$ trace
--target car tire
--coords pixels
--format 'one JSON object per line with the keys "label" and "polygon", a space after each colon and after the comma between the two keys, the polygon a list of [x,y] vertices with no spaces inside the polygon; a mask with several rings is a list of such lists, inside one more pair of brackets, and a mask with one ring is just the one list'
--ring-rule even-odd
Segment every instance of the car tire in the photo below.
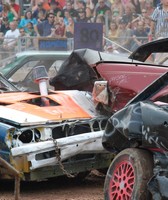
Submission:
{"label": "car tire", "polygon": [[104,194],[105,200],[121,200],[125,199],[130,200],[146,200],[146,199],[150,200],[152,198],[151,197],[147,189],[147,183],[152,176],[153,174],[153,159],[151,154],[147,151],[134,148],[129,148],[120,152],[114,159],[109,167],[109,168],[106,175],[104,186]]}

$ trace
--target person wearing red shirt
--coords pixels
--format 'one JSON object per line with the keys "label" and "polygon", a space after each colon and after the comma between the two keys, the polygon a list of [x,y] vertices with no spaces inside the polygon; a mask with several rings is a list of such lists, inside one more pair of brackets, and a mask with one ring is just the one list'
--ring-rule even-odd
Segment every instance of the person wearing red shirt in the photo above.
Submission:
{"label": "person wearing red shirt", "polygon": [[20,6],[14,2],[16,1],[14,0],[10,0],[10,4],[14,9],[18,15],[19,19],[20,17]]}
{"label": "person wearing red shirt", "polygon": [[57,3],[57,7],[61,9],[63,9],[63,8],[65,5],[65,0],[48,0],[49,4],[50,3],[54,1]]}

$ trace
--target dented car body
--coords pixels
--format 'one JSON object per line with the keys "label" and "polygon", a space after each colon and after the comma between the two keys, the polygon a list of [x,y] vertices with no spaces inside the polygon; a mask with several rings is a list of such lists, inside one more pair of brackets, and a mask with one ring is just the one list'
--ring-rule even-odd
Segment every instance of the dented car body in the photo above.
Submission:
{"label": "dented car body", "polygon": [[[104,148],[110,152],[112,152],[116,155],[109,167],[106,176],[104,187],[104,197],[106,200],[121,199],[154,199],[152,200],[161,199],[168,199],[167,185],[168,183],[168,161],[167,157],[168,153],[168,139],[167,135],[168,113],[168,72],[165,72],[157,78],[134,97],[121,109],[119,110],[109,118],[102,141]],[[167,39],[164,39],[152,42],[141,47],[134,52],[130,57],[138,59],[140,61],[144,61],[151,53],[156,52],[167,53]],[[163,66],[158,65],[158,71]],[[153,68],[152,63],[150,68]]]}
{"label": "dented car body", "polygon": [[[41,180],[62,175],[77,174],[94,169],[106,168],[111,159],[110,154],[105,151],[101,143],[102,134],[107,120],[107,116],[98,113],[95,109],[90,94],[86,92],[82,92],[75,90],[70,91],[50,91],[44,98],[38,93],[30,93],[17,91],[3,92],[0,96],[0,115],[1,149],[0,154],[2,158],[8,162],[17,170],[21,173],[22,180],[30,181],[35,180]],[[1,178],[11,178],[5,170],[1,170]],[[61,170],[60,162],[65,167]],[[47,100],[47,106],[45,104]]]}

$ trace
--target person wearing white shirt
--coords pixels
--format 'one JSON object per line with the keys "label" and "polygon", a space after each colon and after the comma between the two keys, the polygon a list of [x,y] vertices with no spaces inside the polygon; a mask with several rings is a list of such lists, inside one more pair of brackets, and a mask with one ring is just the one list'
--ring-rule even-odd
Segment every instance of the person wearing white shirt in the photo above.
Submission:
{"label": "person wearing white shirt", "polygon": [[3,49],[7,51],[14,50],[17,44],[17,39],[20,35],[19,29],[17,27],[17,23],[15,21],[11,21],[9,27],[10,25],[10,30],[8,30],[4,36],[3,47]]}
{"label": "person wearing white shirt", "polygon": [[17,50],[18,37],[20,36],[20,33],[17,27],[17,25],[16,21],[13,21],[9,23],[10,30],[8,30],[4,36],[4,39],[2,45],[2,51],[3,51],[2,55],[2,59],[6,58],[10,56],[14,53],[16,53],[15,50]]}

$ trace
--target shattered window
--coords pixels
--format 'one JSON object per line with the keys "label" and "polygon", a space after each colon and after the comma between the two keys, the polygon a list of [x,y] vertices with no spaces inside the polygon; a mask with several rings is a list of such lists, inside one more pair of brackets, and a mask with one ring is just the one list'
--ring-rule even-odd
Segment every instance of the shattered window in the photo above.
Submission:
{"label": "shattered window", "polygon": [[50,68],[48,72],[48,76],[50,77],[54,77],[57,73],[59,70],[61,66],[64,61],[65,60],[56,60],[52,65]]}
{"label": "shattered window", "polygon": [[10,81],[15,82],[23,81],[32,69],[33,67],[37,65],[39,61],[31,61],[26,63],[20,68],[11,76]]}

